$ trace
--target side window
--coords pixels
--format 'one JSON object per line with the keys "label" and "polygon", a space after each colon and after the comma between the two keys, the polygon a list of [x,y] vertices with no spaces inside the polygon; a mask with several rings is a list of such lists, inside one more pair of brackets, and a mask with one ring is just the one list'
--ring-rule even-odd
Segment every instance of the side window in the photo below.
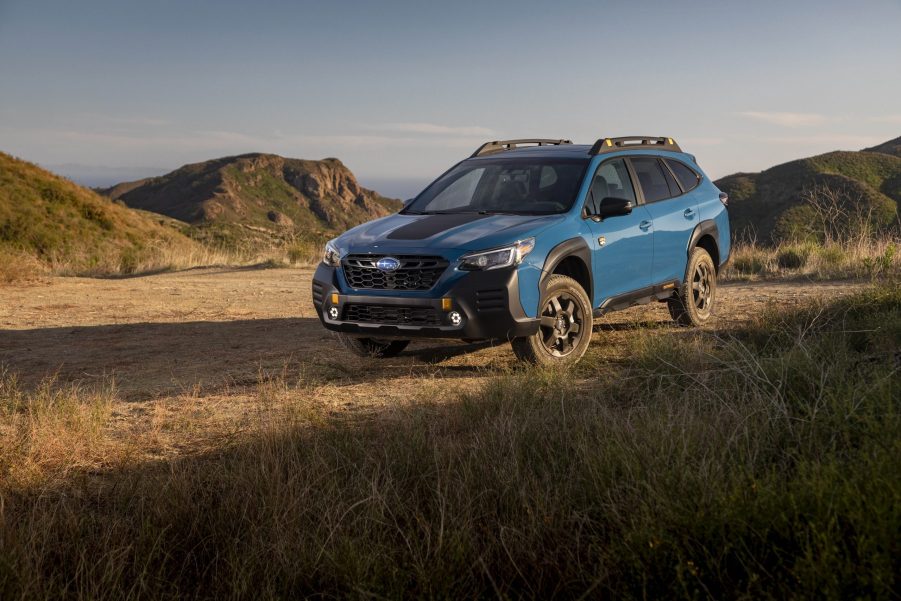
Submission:
{"label": "side window", "polygon": [[644,195],[645,201],[649,203],[666,199],[674,195],[670,189],[670,185],[664,172],[663,167],[656,157],[633,157],[630,160],[635,171]]}
{"label": "side window", "polygon": [[626,199],[635,203],[636,199],[634,188],[623,158],[617,158],[605,162],[599,166],[592,180],[590,191],[586,204],[596,212],[599,203],[606,197],[612,197]]}
{"label": "side window", "polygon": [[677,179],[682,186],[682,189],[687,192],[697,187],[700,181],[700,176],[693,170],[682,162],[670,159],[667,159],[666,162],[675,175]]}
{"label": "side window", "polygon": [[668,187],[670,192],[670,197],[681,195],[683,193],[678,183],[674,179],[673,175],[663,162],[662,158],[659,163],[662,171],[667,182]]}

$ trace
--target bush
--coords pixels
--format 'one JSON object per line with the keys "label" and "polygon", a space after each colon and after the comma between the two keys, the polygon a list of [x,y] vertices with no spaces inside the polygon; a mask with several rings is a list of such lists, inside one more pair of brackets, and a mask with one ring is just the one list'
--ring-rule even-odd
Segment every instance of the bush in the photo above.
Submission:
{"label": "bush", "polygon": [[809,258],[814,247],[810,245],[804,245],[794,244],[796,245],[784,246],[779,248],[776,255],[776,260],[779,267],[783,269],[797,270],[802,268],[806,265]]}
{"label": "bush", "polygon": [[765,251],[752,247],[736,250],[733,255],[732,263],[732,267],[739,275],[757,275],[765,273],[767,269],[769,258]]}

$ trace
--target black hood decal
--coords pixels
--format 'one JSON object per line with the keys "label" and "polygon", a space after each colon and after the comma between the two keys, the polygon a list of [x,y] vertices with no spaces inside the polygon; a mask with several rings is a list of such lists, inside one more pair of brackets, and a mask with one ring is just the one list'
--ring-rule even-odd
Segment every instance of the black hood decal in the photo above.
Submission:
{"label": "black hood decal", "polygon": [[418,240],[425,239],[445,231],[483,218],[487,216],[476,213],[449,213],[425,216],[395,230],[386,236],[387,239],[404,240]]}

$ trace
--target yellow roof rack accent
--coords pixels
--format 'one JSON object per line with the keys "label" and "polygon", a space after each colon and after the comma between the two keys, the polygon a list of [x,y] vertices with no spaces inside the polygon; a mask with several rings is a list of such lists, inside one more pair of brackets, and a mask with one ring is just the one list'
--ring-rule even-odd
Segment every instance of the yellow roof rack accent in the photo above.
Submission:
{"label": "yellow roof rack accent", "polygon": [[599,138],[589,151],[589,155],[594,155],[628,149],[646,149],[663,150],[677,152],[683,152],[678,144],[671,137],[636,136],[625,136],[627,137],[605,138]]}

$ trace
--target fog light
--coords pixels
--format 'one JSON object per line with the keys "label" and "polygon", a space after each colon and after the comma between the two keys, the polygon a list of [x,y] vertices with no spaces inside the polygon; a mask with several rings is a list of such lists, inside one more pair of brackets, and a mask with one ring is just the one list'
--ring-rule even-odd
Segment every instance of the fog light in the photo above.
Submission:
{"label": "fog light", "polygon": [[337,307],[331,307],[328,311],[329,317],[334,320],[337,320],[339,316],[339,311]]}
{"label": "fog light", "polygon": [[448,315],[451,324],[455,326],[459,326],[462,322],[462,316],[459,312],[455,311],[451,311]]}

